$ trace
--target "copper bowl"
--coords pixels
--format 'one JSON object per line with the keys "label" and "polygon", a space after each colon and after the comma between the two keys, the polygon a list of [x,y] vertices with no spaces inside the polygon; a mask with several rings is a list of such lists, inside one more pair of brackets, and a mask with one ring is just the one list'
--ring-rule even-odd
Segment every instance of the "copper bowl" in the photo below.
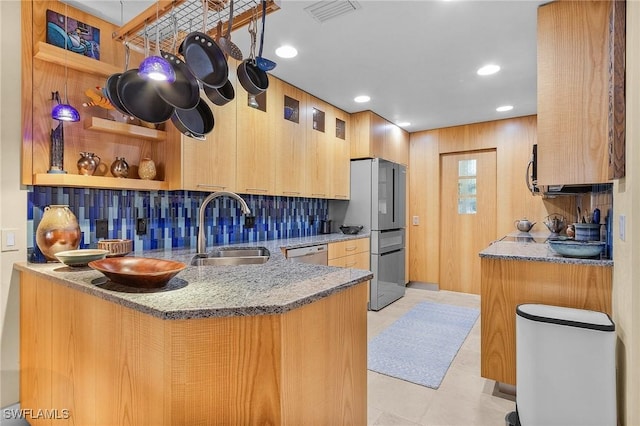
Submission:
{"label": "copper bowl", "polygon": [[162,287],[168,283],[172,278],[186,267],[184,263],[176,261],[152,258],[128,257],[115,257],[89,262],[88,266],[102,273],[109,278],[112,282],[132,287],[143,288],[157,288]]}

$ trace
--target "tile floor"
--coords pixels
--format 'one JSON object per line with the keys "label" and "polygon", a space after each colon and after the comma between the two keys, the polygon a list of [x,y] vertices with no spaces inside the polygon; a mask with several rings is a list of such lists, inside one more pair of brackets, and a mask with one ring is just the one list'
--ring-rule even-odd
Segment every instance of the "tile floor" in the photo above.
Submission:
{"label": "tile floor", "polygon": [[[479,318],[456,356],[439,388],[435,390],[374,372],[368,370],[368,425],[413,425],[480,426],[504,426],[506,414],[515,409],[515,397],[498,392],[494,381],[485,379],[480,376],[480,320]],[[444,291],[435,291],[422,288],[408,286],[405,297],[377,312],[368,311],[368,339],[372,338],[421,301],[430,301],[468,307],[480,308],[480,297],[476,295]]]}

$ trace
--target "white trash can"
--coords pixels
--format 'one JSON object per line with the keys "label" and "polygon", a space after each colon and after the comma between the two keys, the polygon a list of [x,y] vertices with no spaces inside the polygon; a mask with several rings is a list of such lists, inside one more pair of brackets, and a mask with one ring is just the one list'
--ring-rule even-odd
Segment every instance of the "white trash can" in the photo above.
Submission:
{"label": "white trash can", "polygon": [[615,346],[616,340],[615,325],[607,313],[539,304],[522,304],[516,308],[516,397],[517,417],[521,426],[567,426],[574,425],[615,426],[617,421],[616,400]]}

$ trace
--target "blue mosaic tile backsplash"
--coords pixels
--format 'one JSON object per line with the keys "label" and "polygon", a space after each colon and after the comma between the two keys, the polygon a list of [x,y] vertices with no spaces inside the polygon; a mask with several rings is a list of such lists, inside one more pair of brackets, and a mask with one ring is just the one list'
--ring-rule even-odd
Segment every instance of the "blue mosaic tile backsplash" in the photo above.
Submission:
{"label": "blue mosaic tile backsplash", "polygon": [[[57,204],[67,205],[77,218],[82,232],[80,248],[95,248],[97,244],[96,231],[96,219],[108,219],[109,238],[121,238],[134,240],[134,251],[168,248],[195,248],[197,244],[198,223],[198,209],[208,192],[186,191],[141,191],[56,187],[31,187],[28,194],[28,241],[30,245],[30,262],[46,262],[35,242],[35,232],[46,206]],[[328,210],[328,201],[323,199],[250,195],[242,195],[255,217],[255,228],[244,228],[244,217],[237,201],[226,197],[215,199],[208,206],[205,213],[207,246],[314,235],[318,234],[320,220],[326,218]],[[147,220],[147,234],[136,236],[136,222],[139,217]]]}

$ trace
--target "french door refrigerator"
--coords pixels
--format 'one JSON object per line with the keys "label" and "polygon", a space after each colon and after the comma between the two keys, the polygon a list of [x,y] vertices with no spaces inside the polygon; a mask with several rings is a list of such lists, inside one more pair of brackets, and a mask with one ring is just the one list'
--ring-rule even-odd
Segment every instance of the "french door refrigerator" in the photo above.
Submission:
{"label": "french door refrigerator", "polygon": [[347,210],[340,214],[332,214],[334,219],[340,220],[339,216],[343,217],[342,222],[348,225],[363,225],[363,232],[370,232],[371,238],[370,254],[371,252],[370,266],[374,276],[370,284],[370,294],[369,309],[377,311],[403,296],[405,292],[405,242],[406,190],[406,168],[402,165],[376,158],[351,161],[351,197],[346,205],[341,206]]}

